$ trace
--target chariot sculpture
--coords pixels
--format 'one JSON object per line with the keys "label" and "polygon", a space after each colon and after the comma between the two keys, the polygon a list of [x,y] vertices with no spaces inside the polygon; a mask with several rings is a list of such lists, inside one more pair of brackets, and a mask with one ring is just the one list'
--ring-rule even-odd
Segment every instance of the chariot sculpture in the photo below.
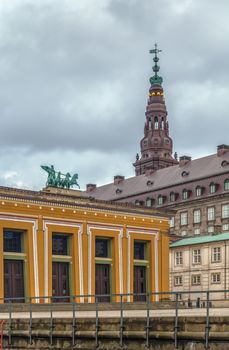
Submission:
{"label": "chariot sculpture", "polygon": [[47,172],[48,174],[47,183],[46,181],[46,186],[61,188],[66,188],[68,189],[75,185],[79,188],[81,188],[80,187],[77,181],[78,177],[78,174],[73,174],[75,175],[71,176],[70,173],[62,174],[60,171],[56,172],[53,165],[49,166],[41,165],[41,168]]}

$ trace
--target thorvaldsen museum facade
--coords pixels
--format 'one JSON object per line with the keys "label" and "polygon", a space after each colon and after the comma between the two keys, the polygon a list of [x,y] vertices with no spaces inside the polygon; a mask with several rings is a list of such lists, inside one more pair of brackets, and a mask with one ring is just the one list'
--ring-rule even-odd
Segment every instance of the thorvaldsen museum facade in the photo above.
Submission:
{"label": "thorvaldsen museum facade", "polygon": [[[50,188],[38,192],[32,191],[0,187],[0,303],[9,298],[18,298],[17,302],[23,302],[25,297],[32,297],[34,302],[45,301],[38,298],[43,296],[66,297],[61,301],[69,301],[68,295],[81,295],[75,301],[84,302],[92,302],[96,300],[92,297],[85,297],[82,295],[106,294],[100,301],[114,301],[119,300],[119,296],[113,297],[109,295],[113,294],[157,292],[169,290],[169,248],[168,239],[169,217],[157,210],[139,208],[135,206],[98,201],[80,196],[80,191]],[[132,296],[126,296],[123,300],[129,301],[133,300]],[[135,295],[134,300],[140,298]]]}

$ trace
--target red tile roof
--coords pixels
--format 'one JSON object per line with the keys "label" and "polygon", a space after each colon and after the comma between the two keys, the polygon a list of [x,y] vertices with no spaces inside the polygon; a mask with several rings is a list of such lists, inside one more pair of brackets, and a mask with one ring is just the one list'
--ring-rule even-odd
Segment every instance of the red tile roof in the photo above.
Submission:
{"label": "red tile roof", "polygon": [[[96,188],[89,192],[83,192],[83,195],[105,200],[116,200],[130,196],[137,195],[141,193],[148,192],[180,184],[185,184],[195,180],[207,178],[225,173],[229,174],[229,150],[220,156],[215,154],[200,158],[191,161],[182,166],[176,165],[156,171],[151,174],[147,175],[146,174],[132,177],[124,180],[118,184],[111,183]],[[223,161],[228,162],[228,165],[222,166]],[[187,172],[186,176],[182,176],[183,171]],[[149,186],[149,182],[154,183]]]}

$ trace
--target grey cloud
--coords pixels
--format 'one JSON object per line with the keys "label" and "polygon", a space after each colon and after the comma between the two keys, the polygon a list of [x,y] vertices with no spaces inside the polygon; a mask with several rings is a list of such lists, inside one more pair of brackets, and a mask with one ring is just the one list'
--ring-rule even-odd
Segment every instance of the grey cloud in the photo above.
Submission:
{"label": "grey cloud", "polygon": [[[42,159],[74,170],[75,159],[79,159],[77,166],[84,178],[83,182],[93,181],[102,183],[112,177],[116,171],[128,174],[133,174],[132,162],[135,154],[139,149],[139,142],[143,134],[147,96],[152,60],[148,53],[154,42],[158,42],[163,51],[160,57],[161,73],[164,79],[164,85],[171,132],[174,142],[174,148],[179,154],[186,153],[197,156],[214,152],[218,143],[228,143],[227,131],[229,126],[228,110],[229,72],[229,56],[227,15],[229,8],[228,0],[217,2],[186,0],[182,1],[174,0],[144,0],[140,3],[136,0],[104,0],[98,3],[92,0],[59,2],[52,0],[37,3],[29,0],[22,0],[14,5],[0,5],[0,172],[1,183],[19,184],[20,178],[31,186],[41,186],[39,175],[35,175]],[[8,171],[16,171],[17,175],[10,177],[6,177]],[[19,154],[20,162],[12,160]],[[34,175],[29,177],[34,181],[27,180],[30,173]]]}

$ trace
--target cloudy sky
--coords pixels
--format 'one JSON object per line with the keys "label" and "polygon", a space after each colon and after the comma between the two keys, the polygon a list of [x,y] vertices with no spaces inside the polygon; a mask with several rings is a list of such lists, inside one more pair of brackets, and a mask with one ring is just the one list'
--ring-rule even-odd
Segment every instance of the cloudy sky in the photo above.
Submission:
{"label": "cloudy sky", "polygon": [[214,153],[218,144],[229,143],[229,24],[228,20],[229,0],[23,0],[1,0],[0,6],[0,185],[39,189],[45,186],[46,175],[40,168],[41,164],[53,164],[57,170],[79,173],[79,183],[83,189],[88,182],[100,184],[110,182],[115,174],[134,175],[132,164],[139,149],[139,142],[143,134],[145,111],[151,73],[152,59],[148,52],[156,41],[163,50],[160,61],[170,125],[170,133],[174,142],[174,150],[180,155],[190,155],[194,158]]}

